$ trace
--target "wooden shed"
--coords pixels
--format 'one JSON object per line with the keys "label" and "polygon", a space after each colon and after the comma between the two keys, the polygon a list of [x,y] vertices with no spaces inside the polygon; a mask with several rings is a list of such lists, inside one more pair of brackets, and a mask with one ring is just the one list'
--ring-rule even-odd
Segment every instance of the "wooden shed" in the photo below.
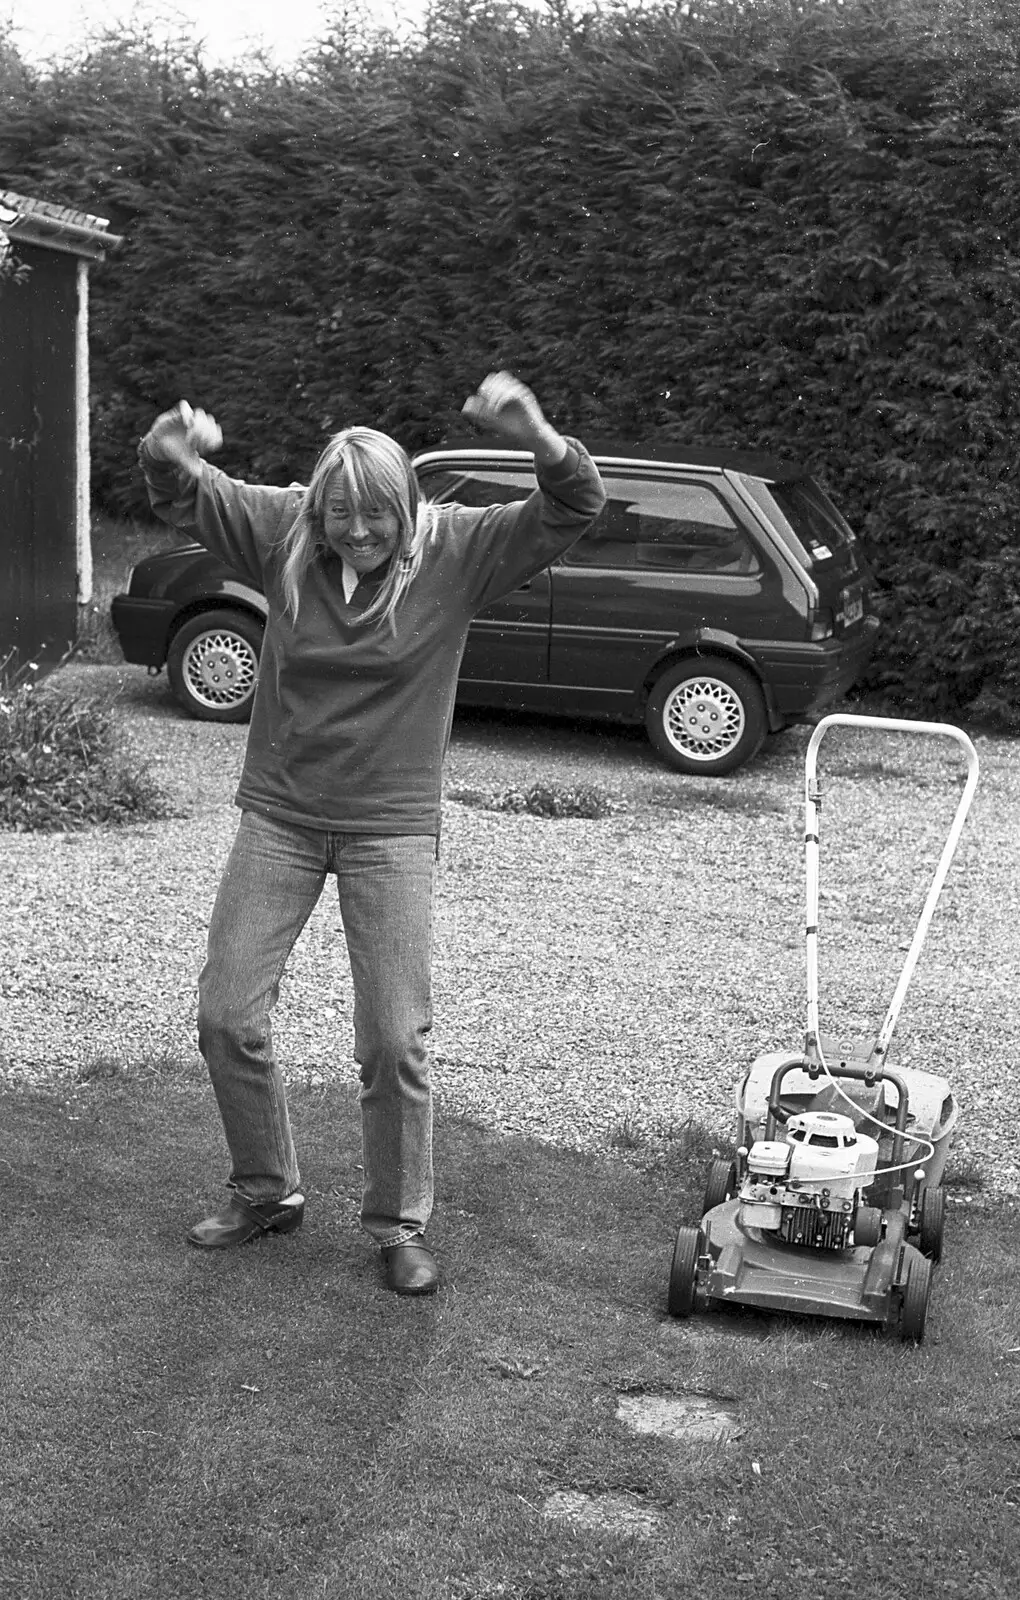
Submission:
{"label": "wooden shed", "polygon": [[91,600],[88,315],[88,268],[122,241],[108,232],[108,220],[0,188],[0,254],[9,267],[30,268],[16,280],[8,272],[0,278],[0,663],[7,657],[16,668],[32,661],[53,666],[76,640],[78,606]]}

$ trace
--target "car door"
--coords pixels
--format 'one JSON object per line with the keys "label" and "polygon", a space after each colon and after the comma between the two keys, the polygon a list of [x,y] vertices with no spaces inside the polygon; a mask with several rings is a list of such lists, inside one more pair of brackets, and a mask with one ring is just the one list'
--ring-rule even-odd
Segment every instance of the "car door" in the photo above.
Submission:
{"label": "car door", "polygon": [[[526,688],[548,684],[551,589],[550,575],[547,569],[478,614],[470,628],[459,679],[460,698],[498,704],[526,704]],[[535,488],[534,472],[492,468],[473,464],[462,467],[421,468],[419,475],[423,492],[433,501],[478,506],[507,503],[528,498]]]}
{"label": "car door", "polygon": [[613,475],[603,471],[608,500],[603,514],[553,570],[550,685],[571,686],[575,705],[598,711],[623,710],[663,650],[675,641],[694,642],[706,628],[740,638],[757,634],[770,588],[780,586],[772,564],[762,561],[761,551],[721,473],[711,480],[650,474]]}

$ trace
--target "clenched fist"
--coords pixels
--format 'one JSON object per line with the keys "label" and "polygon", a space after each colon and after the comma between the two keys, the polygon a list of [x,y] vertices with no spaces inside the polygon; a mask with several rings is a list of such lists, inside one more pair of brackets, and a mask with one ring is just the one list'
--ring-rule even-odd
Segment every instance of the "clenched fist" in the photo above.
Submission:
{"label": "clenched fist", "polygon": [[222,432],[214,418],[202,409],[195,409],[184,399],[177,406],[159,416],[150,429],[143,442],[149,454],[153,457],[166,460],[196,476],[200,467],[202,457],[222,447]]}
{"label": "clenched fist", "polygon": [[546,420],[536,397],[528,387],[505,370],[488,375],[464,404],[462,411],[475,423],[498,433],[509,442],[531,451],[546,465],[552,465],[563,459],[567,449],[566,442]]}

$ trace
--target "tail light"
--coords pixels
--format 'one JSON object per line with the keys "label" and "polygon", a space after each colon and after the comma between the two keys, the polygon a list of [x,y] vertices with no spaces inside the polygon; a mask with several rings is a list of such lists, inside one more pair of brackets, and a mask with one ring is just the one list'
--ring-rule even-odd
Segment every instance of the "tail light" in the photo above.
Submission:
{"label": "tail light", "polygon": [[834,616],[830,610],[818,609],[811,609],[808,614],[808,637],[811,642],[818,642],[833,637],[835,631]]}

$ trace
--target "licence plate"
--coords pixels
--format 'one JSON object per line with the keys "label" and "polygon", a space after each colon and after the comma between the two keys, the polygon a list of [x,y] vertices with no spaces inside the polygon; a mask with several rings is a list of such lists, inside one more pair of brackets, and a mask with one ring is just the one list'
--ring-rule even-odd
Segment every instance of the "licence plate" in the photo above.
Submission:
{"label": "licence plate", "polygon": [[863,590],[859,589],[855,591],[844,590],[842,596],[842,613],[844,628],[848,628],[862,620],[864,609],[864,601]]}

